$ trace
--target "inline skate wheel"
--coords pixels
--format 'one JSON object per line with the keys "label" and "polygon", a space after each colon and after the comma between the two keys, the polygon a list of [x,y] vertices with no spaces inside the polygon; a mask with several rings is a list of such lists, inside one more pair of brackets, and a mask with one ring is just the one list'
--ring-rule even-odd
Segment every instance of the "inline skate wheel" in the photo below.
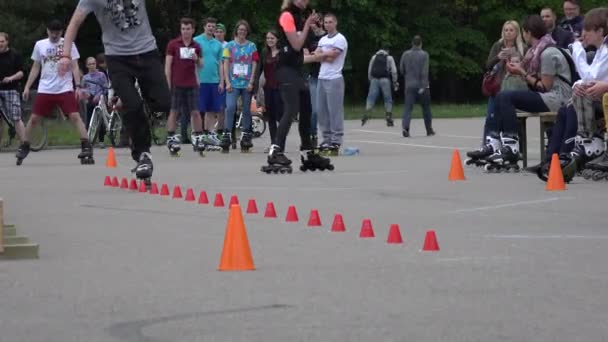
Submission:
{"label": "inline skate wheel", "polygon": [[585,180],[589,180],[591,179],[593,175],[593,171],[588,169],[586,169],[582,171],[582,175]]}
{"label": "inline skate wheel", "polygon": [[307,169],[303,164],[302,166],[301,164],[300,169],[302,172],[306,172],[307,170]]}
{"label": "inline skate wheel", "polygon": [[492,170],[491,164],[487,164],[484,166],[484,170],[489,173],[493,171]]}
{"label": "inline skate wheel", "polygon": [[332,164],[330,164],[327,166],[327,170],[332,171],[335,169],[334,165]]}
{"label": "inline skate wheel", "polygon": [[606,175],[602,172],[601,171],[597,171],[593,173],[592,178],[593,181],[599,181],[605,178]]}

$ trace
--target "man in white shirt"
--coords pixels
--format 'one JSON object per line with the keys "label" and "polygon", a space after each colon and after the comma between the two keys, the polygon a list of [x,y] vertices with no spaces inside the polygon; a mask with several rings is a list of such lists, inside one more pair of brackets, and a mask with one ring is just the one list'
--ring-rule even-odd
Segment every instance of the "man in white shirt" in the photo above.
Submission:
{"label": "man in white shirt", "polygon": [[80,135],[82,152],[78,156],[83,164],[94,164],[92,147],[88,139],[87,131],[80,116],[78,103],[76,98],[77,94],[74,90],[74,81],[79,89],[81,75],[78,63],[79,55],[75,45],[71,46],[71,72],[60,75],[58,71],[58,63],[64,54],[63,24],[58,20],[51,20],[47,26],[47,32],[48,38],[36,42],[32,55],[33,64],[23,92],[24,101],[29,98],[31,86],[40,74],[40,79],[36,98],[33,105],[31,117],[26,127],[25,138],[16,155],[18,166],[26,158],[30,150],[29,140],[31,135],[32,127],[38,124],[43,117],[51,115],[57,106],[74,124]]}
{"label": "man in white shirt", "polygon": [[329,13],[324,16],[324,27],[328,34],[320,39],[316,53],[324,53],[330,51],[337,51],[338,55],[329,55],[325,57],[321,63],[317,93],[318,117],[319,124],[322,135],[321,152],[325,154],[336,155],[338,154],[343,141],[344,121],[344,94],[345,88],[342,73],[348,48],[348,44],[346,39],[342,34],[337,31],[337,17],[333,14]]}

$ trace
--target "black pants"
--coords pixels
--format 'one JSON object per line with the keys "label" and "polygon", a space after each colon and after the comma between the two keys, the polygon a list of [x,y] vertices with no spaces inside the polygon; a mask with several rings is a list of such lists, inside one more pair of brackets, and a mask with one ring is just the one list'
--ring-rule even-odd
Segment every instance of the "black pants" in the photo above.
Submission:
{"label": "black pants", "polygon": [[148,104],[152,112],[168,112],[170,108],[170,92],[164,75],[159,53],[155,50],[141,55],[125,56],[105,56],[112,85],[124,105],[123,122],[126,127],[132,142],[132,158],[137,161],[142,152],[149,152],[151,144],[151,133],[148,119],[145,115],[143,108],[143,102],[135,86],[135,79],[139,84],[143,97]]}
{"label": "black pants", "polygon": [[277,136],[278,125],[282,117],[284,111],[281,96],[279,89],[273,89],[264,87],[264,96],[266,111],[265,115],[268,123],[271,140],[271,144],[277,144],[276,136]]}
{"label": "black pants", "polygon": [[279,85],[279,90],[283,104],[283,114],[279,122],[276,138],[276,143],[284,152],[286,140],[288,134],[293,120],[299,111],[299,131],[301,142],[300,150],[309,150],[313,148],[309,132],[310,131],[312,108],[310,100],[310,95],[307,83],[301,71],[287,67],[283,67],[278,69],[276,74]]}
{"label": "black pants", "polygon": [[497,133],[502,132],[511,136],[517,136],[518,129],[518,124],[516,114],[517,109],[528,112],[547,112],[549,110],[539,93],[530,91],[505,91],[497,94],[495,100],[495,108],[494,113],[490,113],[486,120],[486,126],[489,134],[491,132]]}
{"label": "black pants", "polygon": [[[92,97],[90,100],[86,102],[86,109],[87,115],[85,124],[88,131],[89,127],[94,108],[96,107],[96,104],[91,102]],[[102,141],[103,143],[106,132],[106,127],[104,122],[101,118],[100,124],[98,128],[98,138],[101,143]],[[101,112],[100,115],[102,115]]]}

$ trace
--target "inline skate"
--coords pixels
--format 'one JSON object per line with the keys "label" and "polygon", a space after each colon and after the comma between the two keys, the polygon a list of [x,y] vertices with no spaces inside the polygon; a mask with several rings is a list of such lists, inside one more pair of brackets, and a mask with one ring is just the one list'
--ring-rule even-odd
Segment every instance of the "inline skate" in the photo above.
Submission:
{"label": "inline skate", "polygon": [[499,151],[501,147],[501,143],[499,135],[495,133],[490,133],[486,138],[486,142],[483,146],[478,149],[473,151],[467,152],[467,157],[468,157],[465,161],[465,165],[474,165],[480,167],[484,167],[488,163],[486,159],[498,151]]}
{"label": "inline skate", "polygon": [[151,179],[153,172],[153,165],[151,155],[149,152],[144,152],[140,155],[137,166],[130,171],[135,174],[137,179],[143,180],[148,190],[150,190],[151,186]]}
{"label": "inline skate", "polygon": [[90,142],[88,140],[86,141],[82,141],[81,144],[81,151],[78,156],[82,165],[90,165],[95,164],[95,162],[93,158],[93,148]]}
{"label": "inline skate", "polygon": [[223,132],[225,133],[223,134],[220,146],[221,146],[221,152],[224,153],[228,153],[230,152],[231,138],[231,133],[227,132]]}
{"label": "inline skate", "polygon": [[194,151],[198,153],[202,158],[206,155],[204,153],[206,148],[203,139],[203,134],[198,133],[198,134],[193,133],[192,135],[191,133],[191,140],[193,148]]}
{"label": "inline skate", "polygon": [[268,174],[273,173],[275,174],[280,173],[282,174],[287,173],[291,174],[293,171],[291,164],[293,162],[285,156],[278,145],[272,145],[270,149],[269,154],[267,160],[267,165],[261,166],[261,171]]}
{"label": "inline skate", "polygon": [[180,139],[180,135],[176,134],[174,134],[167,137],[167,147],[170,153],[170,156],[175,157],[179,157],[181,154],[181,148],[180,144],[181,140]]}
{"label": "inline skate", "polygon": [[241,135],[240,143],[241,147],[241,152],[244,153],[250,153],[253,146],[252,139],[252,134],[248,132],[243,132]]}
{"label": "inline skate", "polygon": [[300,169],[302,172],[319,170],[322,171],[327,170],[332,171],[334,170],[334,166],[329,158],[324,157],[320,155],[314,150],[301,150],[301,164]]}
{"label": "inline skate", "polygon": [[509,136],[503,135],[501,138],[502,147],[496,152],[487,158],[487,163],[484,167],[485,172],[495,172],[499,173],[504,171],[507,172],[519,172],[520,168],[517,162],[522,159],[519,152],[519,141],[517,136]]}
{"label": "inline skate", "polygon": [[16,165],[21,165],[23,161],[28,155],[30,151],[30,146],[29,142],[23,142],[19,147],[15,156],[17,157]]}

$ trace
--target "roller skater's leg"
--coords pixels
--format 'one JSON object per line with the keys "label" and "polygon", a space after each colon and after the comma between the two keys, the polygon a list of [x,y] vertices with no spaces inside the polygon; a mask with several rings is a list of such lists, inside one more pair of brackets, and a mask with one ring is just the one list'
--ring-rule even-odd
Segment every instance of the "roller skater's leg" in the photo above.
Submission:
{"label": "roller skater's leg", "polygon": [[171,133],[167,138],[167,147],[169,151],[171,156],[179,156],[179,153],[181,149],[180,142],[181,144],[180,135],[179,135],[172,132]]}
{"label": "roller skater's leg", "polygon": [[482,166],[487,163],[487,158],[499,151],[502,145],[501,144],[500,138],[497,133],[491,132],[487,137],[486,135],[485,145],[476,150],[467,152],[468,159],[464,160],[466,165],[471,165]]}
{"label": "roller skater's leg", "polygon": [[94,164],[93,153],[93,148],[89,141],[88,140],[84,140],[82,141],[81,142],[81,151],[78,156],[78,157],[83,165]]}
{"label": "roller skater's leg", "polygon": [[17,160],[16,165],[21,165],[24,159],[26,158],[30,151],[30,143],[26,141],[20,145],[20,146],[17,151],[16,156]]}

